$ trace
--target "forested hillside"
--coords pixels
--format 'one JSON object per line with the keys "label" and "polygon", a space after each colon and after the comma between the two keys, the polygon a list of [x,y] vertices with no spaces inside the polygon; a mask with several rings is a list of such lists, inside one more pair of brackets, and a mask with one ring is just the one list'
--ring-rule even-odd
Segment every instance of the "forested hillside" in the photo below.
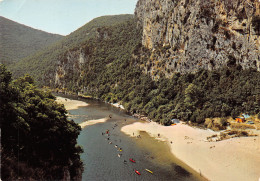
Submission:
{"label": "forested hillside", "polygon": [[97,31],[99,27],[111,26],[119,24],[129,19],[133,18],[133,15],[117,15],[113,16],[105,16],[94,19],[85,25],[69,35],[65,37],[60,41],[28,57],[9,67],[13,73],[16,78],[26,73],[29,73],[34,76],[38,82],[42,85],[47,81],[50,81],[54,75],[56,66],[59,59],[69,51],[73,50],[74,48],[86,44],[84,43],[92,37],[97,35]]}
{"label": "forested hillside", "polygon": [[48,46],[53,43],[61,39],[62,37],[61,35],[53,34],[31,28],[27,26],[17,23],[11,20],[7,19],[3,17],[0,17],[0,56],[0,63],[3,63],[8,64],[16,62],[21,59],[32,54],[41,49]]}
{"label": "forested hillside", "polygon": [[12,81],[12,74],[0,63],[0,117],[1,139],[1,180],[80,180],[82,172],[83,166],[79,155],[82,151],[81,147],[77,145],[77,138],[82,128],[73,121],[68,121],[64,106],[55,102],[55,97],[48,92],[44,92],[36,87],[32,78],[28,75]]}
{"label": "forested hillside", "polygon": [[[108,102],[121,102],[129,112],[144,115],[157,122],[164,124],[169,124],[171,119],[176,118],[186,121],[191,121],[197,123],[203,123],[205,118],[214,117],[225,117],[230,116],[235,117],[243,113],[254,114],[258,114],[260,110],[260,89],[259,84],[260,76],[260,72],[253,68],[243,69],[234,56],[230,55],[226,61],[226,65],[214,70],[200,70],[194,73],[188,73],[182,74],[175,71],[172,76],[168,77],[161,73],[156,80],[147,70],[146,63],[153,56],[153,52],[142,46],[142,27],[137,25],[136,19],[126,15],[123,19],[117,16],[122,22],[101,24],[93,28],[92,23],[86,25],[66,38],[64,42],[27,59],[23,60],[23,64],[19,64],[13,70],[17,73],[18,71],[27,72],[35,76],[41,85],[67,90],[77,93],[80,92]],[[84,30],[90,27],[92,35],[85,37]],[[103,17],[92,21],[102,21]],[[163,62],[155,62],[152,66],[156,64],[163,64]],[[115,17],[107,17],[110,21]],[[158,49],[164,50],[164,46]],[[74,41],[73,37],[77,37]],[[31,62],[35,62],[34,66]]]}

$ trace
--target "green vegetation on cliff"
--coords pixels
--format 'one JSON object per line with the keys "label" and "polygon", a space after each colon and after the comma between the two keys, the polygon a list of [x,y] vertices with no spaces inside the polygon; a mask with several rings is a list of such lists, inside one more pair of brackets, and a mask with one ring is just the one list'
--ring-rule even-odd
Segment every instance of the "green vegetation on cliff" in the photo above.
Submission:
{"label": "green vegetation on cliff", "polygon": [[83,149],[77,145],[76,141],[81,129],[74,121],[68,121],[64,106],[55,102],[55,97],[48,92],[43,92],[36,87],[32,78],[28,75],[16,80],[12,80],[12,74],[0,63],[0,117],[1,139],[1,178],[4,180],[46,180],[77,179],[81,177],[83,166],[79,156]]}
{"label": "green vegetation on cliff", "polygon": [[133,15],[129,15],[125,15],[105,16],[96,18],[72,33],[61,40],[42,50],[21,60],[15,64],[11,65],[9,68],[13,73],[15,77],[18,77],[28,73],[34,77],[40,85],[49,84],[51,79],[53,79],[56,65],[58,61],[67,53],[71,51],[75,50],[75,47],[79,47],[84,45],[89,39],[95,37],[97,33],[97,29],[102,27],[111,26],[115,26],[121,23],[133,18]]}
{"label": "green vegetation on cliff", "polygon": [[[237,116],[244,112],[251,114],[257,114],[260,110],[260,87],[259,83],[260,77],[260,72],[253,69],[244,70],[237,64],[235,59],[231,56],[227,67],[212,71],[201,70],[194,74],[183,74],[175,73],[173,77],[169,79],[162,76],[158,81],[154,81],[149,75],[143,73],[142,63],[149,55],[146,49],[141,46],[141,35],[142,31],[136,27],[134,19],[116,26],[107,27],[100,29],[100,34],[108,34],[108,37],[102,39],[94,37],[88,41],[83,45],[79,45],[74,51],[80,50],[89,56],[80,72],[72,69],[68,69],[65,74],[60,88],[64,87],[75,92],[81,91],[85,93],[109,102],[122,102],[126,109],[131,112],[146,115],[153,120],[167,125],[172,118],[177,118],[182,120],[203,123],[205,118],[216,117]],[[66,53],[60,61],[61,64],[67,61]],[[71,68],[74,65],[70,64]]]}
{"label": "green vegetation on cliff", "polygon": [[[82,33],[85,28],[91,26],[87,24],[76,32],[77,36],[73,34],[66,38],[71,43],[76,36],[75,42],[63,49],[50,47],[49,51],[42,52],[29,60],[24,60],[24,71],[26,70],[33,75],[44,85],[66,89],[75,92],[79,92],[96,97],[102,100],[112,102],[121,102],[129,112],[147,115],[150,119],[163,124],[168,124],[171,119],[174,118],[200,123],[204,122],[205,118],[216,117],[237,116],[242,113],[257,114],[260,110],[260,90],[259,86],[260,72],[253,69],[249,69],[243,70],[237,63],[235,58],[230,55],[228,65],[217,70],[209,71],[205,70],[201,70],[193,74],[190,73],[184,74],[175,73],[171,78],[165,78],[163,73],[157,81],[153,80],[149,74],[145,74],[145,62],[150,58],[151,52],[143,47],[141,43],[142,39],[142,28],[136,26],[136,20],[130,16],[127,18],[123,18],[121,22],[113,23],[100,24],[93,29],[93,36],[85,37],[86,33]],[[18,65],[14,70],[18,70],[19,66],[23,67],[22,65]],[[102,18],[97,19],[103,23]],[[32,61],[37,61],[33,66]],[[46,60],[41,58],[45,56]],[[83,61],[79,62],[82,57]],[[28,68],[32,65],[32,69]]]}
{"label": "green vegetation on cliff", "polygon": [[3,63],[7,64],[14,63],[21,59],[26,57],[40,50],[61,39],[62,37],[61,35],[53,34],[49,33],[39,30],[34,29],[29,27],[15,22],[0,16],[0,30],[1,34],[0,39],[0,63]]}

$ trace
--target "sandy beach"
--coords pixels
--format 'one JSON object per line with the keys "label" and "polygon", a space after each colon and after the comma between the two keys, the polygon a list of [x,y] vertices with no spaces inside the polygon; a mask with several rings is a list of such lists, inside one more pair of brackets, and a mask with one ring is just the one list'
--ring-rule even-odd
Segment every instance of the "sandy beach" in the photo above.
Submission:
{"label": "sandy beach", "polygon": [[[57,102],[61,104],[65,104],[64,105],[67,110],[72,110],[77,109],[82,106],[87,106],[89,105],[85,102],[76,100],[69,99],[67,98],[59,97],[57,95],[56,100]],[[80,128],[85,128],[85,127],[93,125],[99,123],[103,123],[107,121],[109,119],[107,118],[103,118],[99,119],[93,120],[88,120],[79,124],[82,127]]]}
{"label": "sandy beach", "polygon": [[208,179],[214,181],[258,181],[260,178],[260,130],[253,132],[259,136],[251,137],[246,137],[234,138],[216,142],[208,142],[207,137],[218,133],[211,130],[205,130],[191,127],[185,124],[181,123],[174,126],[163,126],[153,122],[147,123],[138,122],[122,127],[121,131],[130,136],[138,135],[140,131],[145,131],[157,139],[167,142],[171,149],[172,154],[181,160],[196,171]]}
{"label": "sandy beach", "polygon": [[68,110],[78,109],[79,107],[84,106],[88,106],[88,104],[82,101],[74,100],[70,99],[57,96],[56,99],[57,102],[61,104],[64,104],[65,108]]}
{"label": "sandy beach", "polygon": [[[259,181],[260,177],[260,130],[254,130],[254,133],[259,136],[253,137],[246,137],[234,138],[216,142],[211,142],[207,141],[207,137],[211,136],[218,133],[211,130],[207,130],[191,127],[185,124],[181,123],[174,126],[163,126],[153,122],[135,122],[135,123],[122,127],[121,131],[130,136],[138,136],[140,131],[144,131],[159,140],[167,142],[171,150],[172,154],[196,171],[208,179],[214,181],[228,181],[232,180],[241,181]],[[57,102],[64,104],[67,110],[71,110],[76,109],[81,106],[88,106],[88,104],[82,101],[67,99],[61,97],[57,97]],[[87,120],[79,125],[83,128],[94,124],[106,122],[108,118],[102,118],[95,120]]]}
{"label": "sandy beach", "polygon": [[85,127],[99,123],[103,123],[107,121],[109,119],[107,118],[101,118],[103,119],[89,120],[79,124],[81,127],[81,128],[85,128]]}

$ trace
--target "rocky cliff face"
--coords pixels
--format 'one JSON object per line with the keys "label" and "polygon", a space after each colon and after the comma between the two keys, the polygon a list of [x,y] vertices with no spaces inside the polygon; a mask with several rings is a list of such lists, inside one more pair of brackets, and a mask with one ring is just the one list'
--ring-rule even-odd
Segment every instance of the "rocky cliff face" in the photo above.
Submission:
{"label": "rocky cliff face", "polygon": [[[64,54],[59,57],[55,67],[54,83],[55,87],[64,88],[69,85],[71,89],[74,86],[78,86],[82,83],[82,79],[83,75],[87,72],[92,69],[92,68],[89,62],[90,57],[94,50],[89,50],[91,49],[87,46],[80,46],[72,50],[67,50]],[[95,39],[99,41],[103,41],[108,40],[110,36],[109,31],[105,28],[104,27],[101,31],[101,28],[97,28],[95,32]],[[74,82],[72,83],[69,82]],[[74,84],[72,85],[69,84]]]}
{"label": "rocky cliff face", "polygon": [[173,72],[194,72],[201,68],[212,70],[228,64],[228,62],[240,64],[244,68],[252,67],[260,70],[260,2],[257,0],[163,0],[139,0],[136,6],[135,14],[139,20],[139,25],[143,26],[143,33],[142,42],[143,46],[149,49],[149,58],[145,60],[143,66],[146,72],[151,74],[155,78],[159,76],[162,71],[167,77],[171,76]]}
{"label": "rocky cliff face", "polygon": [[59,60],[56,66],[55,77],[55,85],[61,88],[64,88],[66,79],[67,80],[70,80],[68,76],[74,75],[77,74],[76,77],[80,78],[82,76],[81,74],[83,70],[83,66],[86,62],[88,57],[85,54],[82,50],[82,49],[79,50],[71,52],[67,52],[65,59],[64,58]]}

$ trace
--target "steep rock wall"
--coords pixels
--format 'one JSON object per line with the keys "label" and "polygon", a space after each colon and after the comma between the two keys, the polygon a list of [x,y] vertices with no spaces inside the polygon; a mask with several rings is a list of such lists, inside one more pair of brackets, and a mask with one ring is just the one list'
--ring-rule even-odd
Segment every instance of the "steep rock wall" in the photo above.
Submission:
{"label": "steep rock wall", "polygon": [[64,87],[67,81],[71,79],[68,77],[72,77],[74,75],[79,79],[80,79],[83,69],[83,65],[87,62],[88,56],[81,50],[83,49],[80,49],[72,52],[68,51],[65,57],[66,58],[62,58],[57,62],[55,74],[55,84],[57,87],[64,88]]}
{"label": "steep rock wall", "polygon": [[227,64],[231,59],[232,63],[240,64],[243,68],[247,68],[251,67],[256,68],[260,71],[260,35],[259,31],[260,11],[260,2],[257,0],[211,0],[207,1],[203,0],[139,0],[136,6],[135,14],[139,21],[139,25],[143,26],[143,32],[142,43],[145,48],[149,49],[149,56],[144,63],[144,68],[147,73],[151,74],[154,78],[158,77],[162,73],[169,77],[174,72],[194,72],[201,68],[210,70],[215,69]]}

